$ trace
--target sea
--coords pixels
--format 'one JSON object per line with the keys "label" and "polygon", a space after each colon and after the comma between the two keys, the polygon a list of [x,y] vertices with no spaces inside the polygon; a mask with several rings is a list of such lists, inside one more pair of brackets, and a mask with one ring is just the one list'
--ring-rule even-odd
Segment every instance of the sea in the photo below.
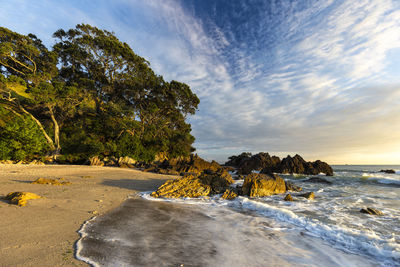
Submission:
{"label": "sea", "polygon": [[[333,165],[334,176],[317,175],[333,183],[329,184],[307,182],[308,175],[280,175],[286,180],[290,181],[303,188],[303,192],[315,192],[315,200],[296,197],[296,193],[292,193],[295,201],[287,202],[283,200],[285,194],[256,198],[239,197],[232,201],[223,200],[218,196],[196,199],[156,199],[151,197],[149,192],[143,192],[128,199],[118,208],[102,216],[96,217],[86,222],[80,230],[81,237],[76,246],[76,257],[94,266],[224,266],[228,267],[243,266],[247,267],[256,266],[400,266],[400,165],[390,166]],[[369,207],[383,211],[382,217],[361,213],[360,209]],[[397,172],[391,175],[379,171],[383,169],[392,169]],[[240,185],[244,180],[237,180],[233,186]]]}

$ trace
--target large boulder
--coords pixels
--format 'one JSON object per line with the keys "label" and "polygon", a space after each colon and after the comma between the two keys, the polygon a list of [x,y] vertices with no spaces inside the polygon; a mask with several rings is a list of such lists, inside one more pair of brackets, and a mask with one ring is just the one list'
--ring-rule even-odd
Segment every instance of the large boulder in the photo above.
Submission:
{"label": "large boulder", "polygon": [[211,170],[207,170],[199,175],[188,175],[174,180],[170,180],[165,183],[159,187],[156,191],[150,195],[154,197],[175,198],[179,198],[186,197],[195,198],[203,196],[207,196],[213,194],[219,194],[225,192],[229,185],[233,183],[233,180],[229,173],[222,169],[215,172]]}
{"label": "large boulder", "polygon": [[285,193],[286,191],[286,187],[285,182],[282,178],[275,174],[268,175],[264,174],[252,173],[245,177],[242,189],[242,194],[252,197],[261,197],[268,196],[276,194]]}

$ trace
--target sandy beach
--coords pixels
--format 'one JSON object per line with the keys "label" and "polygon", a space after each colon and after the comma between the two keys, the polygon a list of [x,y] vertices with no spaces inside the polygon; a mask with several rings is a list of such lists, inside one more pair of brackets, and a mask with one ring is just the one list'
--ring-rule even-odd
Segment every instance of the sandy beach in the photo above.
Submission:
{"label": "sandy beach", "polygon": [[[119,206],[128,196],[140,191],[147,191],[154,190],[166,180],[174,177],[151,173],[147,173],[132,169],[105,167],[61,165],[0,165],[0,198],[11,192],[20,191],[32,192],[45,198],[30,200],[24,208],[13,205],[2,199],[0,203],[0,266],[87,266],[87,264],[74,258],[74,246],[79,236],[77,232],[85,221],[99,214],[103,214]],[[47,178],[63,178],[73,184],[60,186],[34,184],[30,183],[40,177]]]}

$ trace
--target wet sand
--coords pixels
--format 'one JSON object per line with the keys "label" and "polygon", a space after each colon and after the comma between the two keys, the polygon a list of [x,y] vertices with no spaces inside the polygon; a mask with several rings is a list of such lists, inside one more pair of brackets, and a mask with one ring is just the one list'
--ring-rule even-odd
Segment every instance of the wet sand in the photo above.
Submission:
{"label": "wet sand", "polygon": [[[128,196],[140,191],[149,191],[154,190],[166,180],[174,177],[150,173],[146,173],[131,169],[107,167],[80,166],[64,165],[48,165],[44,166],[30,165],[0,165],[0,198],[11,192],[18,191],[25,191],[35,193],[46,198],[34,200],[29,200],[27,206],[23,207],[12,205],[2,199],[0,203],[0,266],[87,266],[87,264],[74,258],[74,246],[79,237],[78,231],[84,222],[97,214],[103,214],[119,206]],[[29,183],[41,177],[46,178],[63,178],[73,184],[66,186],[58,186],[34,184]]]}

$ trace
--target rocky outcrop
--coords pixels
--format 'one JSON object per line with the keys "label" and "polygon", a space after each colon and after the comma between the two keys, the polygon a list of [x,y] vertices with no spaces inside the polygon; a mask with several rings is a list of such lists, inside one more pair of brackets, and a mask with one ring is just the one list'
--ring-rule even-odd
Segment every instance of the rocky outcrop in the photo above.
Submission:
{"label": "rocky outcrop", "polygon": [[306,198],[306,199],[310,200],[314,200],[315,196],[316,195],[312,192],[308,192],[306,193],[297,195],[297,196]]}
{"label": "rocky outcrop", "polygon": [[196,155],[192,155],[189,157],[185,157],[177,158],[166,160],[158,166],[158,169],[172,170],[178,173],[186,174],[185,173],[199,174],[205,170],[219,171],[223,167],[214,161],[208,162]]}
{"label": "rocky outcrop", "polygon": [[380,211],[374,208],[367,207],[365,210],[364,208],[359,211],[362,213],[363,213],[371,215],[380,215],[378,216],[384,215],[383,212]]}
{"label": "rocky outcrop", "polygon": [[316,175],[320,173],[323,173],[329,176],[333,176],[333,171],[331,167],[326,163],[319,160],[312,162],[307,162],[299,155],[295,155],[294,157],[288,156],[281,161],[279,165],[272,168],[270,167],[264,168],[260,173],[269,173],[274,172],[286,174],[294,174],[292,173],[303,174]]}
{"label": "rocky outcrop", "polygon": [[270,175],[253,173],[247,176],[244,181],[242,188],[242,194],[252,197],[261,197],[268,196],[276,194],[285,193],[286,191],[286,187],[285,182],[282,178],[275,174]]}
{"label": "rocky outcrop", "polygon": [[7,194],[5,198],[7,200],[9,200],[10,204],[14,204],[20,206],[26,206],[28,200],[42,198],[42,197],[36,194],[28,192],[12,192],[8,194]]}
{"label": "rocky outcrop", "polygon": [[233,191],[229,189],[226,189],[226,191],[224,193],[221,197],[222,199],[231,200],[235,199],[238,195]]}
{"label": "rocky outcrop", "polygon": [[225,192],[229,185],[233,183],[232,177],[225,170],[221,169],[217,171],[207,170],[199,175],[194,174],[185,176],[174,180],[170,180],[165,183],[159,187],[156,191],[150,195],[154,197],[175,198],[180,198],[184,197],[195,198],[203,196],[208,196],[212,194],[219,194]]}
{"label": "rocky outcrop", "polygon": [[237,156],[234,155],[229,157],[229,161],[225,162],[224,166],[231,166],[237,168],[242,164],[242,162],[250,158],[253,155],[249,152],[244,152]]}
{"label": "rocky outcrop", "polygon": [[105,164],[99,157],[95,156],[96,157],[91,157],[89,160],[89,165],[92,166],[104,166]]}
{"label": "rocky outcrop", "polygon": [[333,172],[332,168],[326,163],[319,160],[312,162],[306,162],[301,156],[297,155],[293,157],[289,156],[281,160],[275,156],[271,156],[267,153],[261,152],[253,156],[249,153],[243,153],[238,156],[233,156],[229,157],[229,161],[225,163],[225,165],[232,166],[236,167],[238,170],[238,174],[245,175],[249,174],[253,171],[259,171],[265,174],[278,173],[291,174],[295,173],[300,174],[316,175],[320,173],[323,173],[327,175],[332,176]]}
{"label": "rocky outcrop", "polygon": [[302,191],[302,188],[298,186],[297,186],[291,182],[287,181],[285,181],[286,191],[289,191],[298,192]]}
{"label": "rocky outcrop", "polygon": [[123,157],[120,157],[118,160],[118,166],[121,167],[130,168],[134,168],[135,163],[136,165],[136,160],[133,159],[127,156]]}
{"label": "rocky outcrop", "polygon": [[391,169],[387,169],[385,170],[381,170],[379,171],[385,173],[390,174],[395,174],[396,173],[395,170]]}
{"label": "rocky outcrop", "polygon": [[312,177],[308,179],[303,182],[318,183],[320,183],[329,184],[329,185],[333,183],[325,179],[318,177]]}
{"label": "rocky outcrop", "polygon": [[65,182],[63,178],[57,179],[56,179],[38,178],[38,179],[32,182],[32,184],[40,184],[57,185],[71,185],[71,182],[66,181]]}
{"label": "rocky outcrop", "polygon": [[284,201],[293,201],[293,199],[291,195],[289,194],[287,194],[284,199]]}
{"label": "rocky outcrop", "polygon": [[269,168],[271,171],[264,173],[273,173],[276,168],[280,164],[280,160],[278,157],[274,156],[271,157],[268,153],[265,153],[261,152],[247,159],[242,160],[242,161],[238,167],[238,174],[246,175],[251,173],[253,171],[262,171],[260,170]]}

